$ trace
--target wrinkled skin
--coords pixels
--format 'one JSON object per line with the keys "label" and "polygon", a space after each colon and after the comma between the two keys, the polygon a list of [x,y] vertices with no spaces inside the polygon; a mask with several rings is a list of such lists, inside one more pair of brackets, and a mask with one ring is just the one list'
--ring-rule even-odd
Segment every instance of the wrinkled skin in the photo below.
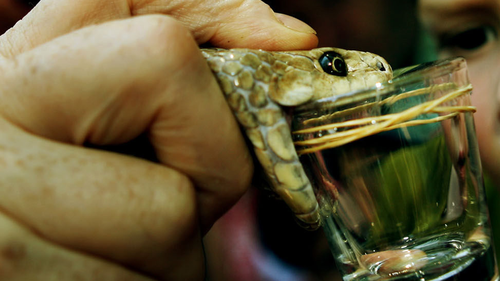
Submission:
{"label": "wrinkled skin", "polygon": [[[252,175],[253,165],[238,127],[213,76],[198,49],[198,44],[207,43],[220,47],[242,47],[278,50],[309,49],[317,45],[317,38],[309,27],[290,17],[275,14],[258,0],[194,1],[104,1],[94,0],[78,1],[42,0],[24,19],[0,38],[0,167],[0,280],[201,280],[204,274],[201,238],[211,226],[245,191]],[[126,143],[146,134],[161,163],[155,163],[128,156],[82,147],[86,143],[95,147]]]}

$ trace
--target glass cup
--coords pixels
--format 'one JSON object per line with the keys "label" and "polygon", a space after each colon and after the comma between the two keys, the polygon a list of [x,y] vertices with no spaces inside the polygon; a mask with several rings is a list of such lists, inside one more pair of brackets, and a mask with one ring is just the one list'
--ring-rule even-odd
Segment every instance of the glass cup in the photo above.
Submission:
{"label": "glass cup", "polygon": [[320,100],[297,108],[292,123],[295,145],[307,174],[313,184],[320,205],[323,227],[329,241],[330,247],[344,280],[448,280],[475,281],[498,280],[498,275],[484,190],[481,166],[473,119],[474,107],[470,106],[471,87],[468,78],[466,63],[461,57],[422,65],[398,71],[392,80],[369,89]]}

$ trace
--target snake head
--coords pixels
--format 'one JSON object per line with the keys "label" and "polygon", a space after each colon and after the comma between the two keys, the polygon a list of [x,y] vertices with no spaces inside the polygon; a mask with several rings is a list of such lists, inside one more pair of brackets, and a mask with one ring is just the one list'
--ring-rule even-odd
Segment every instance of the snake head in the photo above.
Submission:
{"label": "snake head", "polygon": [[[283,101],[294,100],[287,96],[298,96],[294,91],[289,91],[287,88],[296,89],[296,83],[302,83],[301,92],[300,96],[309,98],[307,101],[320,99],[350,92],[373,86],[377,83],[386,82],[392,78],[392,69],[385,59],[380,56],[367,52],[355,51],[329,47],[303,51],[284,52],[281,54],[274,54],[275,58],[286,61],[289,68],[283,77],[283,81],[279,81],[276,85],[281,91],[280,99],[275,98],[277,102],[283,105]],[[287,74],[295,80],[295,84],[289,84]]]}
{"label": "snake head", "polygon": [[298,219],[309,229],[314,229],[320,226],[319,206],[312,186],[298,158],[291,135],[287,112],[283,107],[298,106],[313,100],[342,94],[374,85],[378,82],[384,82],[392,77],[392,69],[383,58],[366,52],[349,51],[336,48],[321,48],[306,51],[272,52],[261,50],[239,49],[203,49],[202,52],[214,74],[236,118],[243,128],[253,147],[254,153],[274,191],[285,201]]}
{"label": "snake head", "polygon": [[[313,81],[314,100],[354,91],[373,86],[378,83],[386,82],[392,78],[392,69],[385,59],[377,55],[367,52],[356,51],[331,48],[322,48],[311,51],[311,56],[314,60],[317,71],[314,73],[316,77]],[[346,66],[346,71],[345,76],[337,76],[326,72],[324,60],[321,59],[324,54],[333,52],[337,53],[344,62]]]}

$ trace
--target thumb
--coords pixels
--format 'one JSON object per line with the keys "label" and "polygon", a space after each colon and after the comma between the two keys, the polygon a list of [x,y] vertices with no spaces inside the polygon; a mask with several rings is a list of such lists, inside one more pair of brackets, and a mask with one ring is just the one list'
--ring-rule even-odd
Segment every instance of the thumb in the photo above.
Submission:
{"label": "thumb", "polygon": [[224,48],[250,48],[272,50],[289,50],[310,49],[316,47],[318,43],[315,30],[305,23],[293,17],[284,14],[276,13],[267,5],[260,1],[251,1],[254,5],[250,10],[246,6],[233,11],[229,17],[224,19],[225,13],[218,15],[220,18],[217,20],[220,24],[212,30],[209,28],[203,28],[199,31],[195,29],[194,35],[196,40],[200,43],[208,42],[212,45]]}
{"label": "thumb", "polygon": [[209,43],[215,46],[227,48],[236,47],[258,48],[272,50],[308,49],[315,47],[318,41],[314,30],[304,23],[292,17],[281,14],[277,14],[266,4],[259,0],[152,0],[148,1],[136,0],[119,0],[111,1],[91,0],[82,1],[74,0],[42,0],[31,12],[11,29],[0,37],[0,56],[13,57],[36,47],[55,38],[89,25],[99,24],[108,21],[149,14],[160,14],[169,15],[187,26],[199,44]]}

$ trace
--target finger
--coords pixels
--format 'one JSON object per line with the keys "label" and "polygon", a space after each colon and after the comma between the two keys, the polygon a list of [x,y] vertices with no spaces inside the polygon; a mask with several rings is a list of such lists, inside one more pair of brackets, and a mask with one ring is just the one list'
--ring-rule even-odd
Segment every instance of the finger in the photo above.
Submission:
{"label": "finger", "polygon": [[0,112],[9,120],[30,132],[61,141],[79,144],[89,142],[102,145],[127,142],[148,130],[159,159],[165,164],[189,176],[198,188],[200,215],[204,229],[208,227],[240,197],[248,186],[253,170],[252,161],[237,124],[214,78],[194,41],[188,31],[176,21],[166,16],[144,16],[86,28],[59,38],[32,51],[17,57],[0,83],[4,91],[0,93]]}
{"label": "finger", "polygon": [[47,242],[34,235],[14,221],[0,213],[0,252],[0,280],[20,281],[29,280],[33,281],[42,280],[77,280],[86,281],[99,280],[122,281],[126,280],[133,281],[146,281],[151,279],[128,270],[118,265],[60,247]]}
{"label": "finger", "polygon": [[153,14],[162,14],[171,15],[183,23],[193,33],[196,40],[199,44],[208,42],[221,47],[241,47],[271,49],[306,49],[316,47],[317,41],[314,30],[305,24],[294,18],[280,14],[276,15],[268,6],[259,0],[196,0],[178,1],[158,0],[150,1],[128,0],[106,1],[94,0],[82,1],[42,0],[29,14],[12,29],[0,38],[0,53],[7,57],[12,57],[72,31],[89,25],[96,24],[115,19],[121,19],[136,15]]}
{"label": "finger", "polygon": [[[128,20],[112,22],[70,34],[18,57],[2,84],[5,90],[0,100],[0,110],[5,117],[29,132],[62,141],[74,143],[92,142],[96,144],[122,143],[149,129],[160,158],[166,164],[190,176],[198,188],[198,214],[205,230],[223,212],[229,208],[246,189],[252,173],[252,163],[237,125],[213,77],[200,54],[194,41],[182,31],[171,33],[176,22],[167,17],[150,16]],[[77,160],[72,170],[81,173],[81,184],[54,182],[51,186],[75,185],[76,190],[86,189],[87,179],[112,177],[100,186],[111,188],[116,184],[171,189],[166,183],[172,172],[157,170],[165,179],[152,184],[148,182],[153,172],[148,168],[138,169],[133,165],[118,159],[110,171],[99,166],[91,166],[88,171],[78,165]],[[161,209],[165,212],[152,217],[162,218],[190,206],[183,201],[171,196],[179,208]],[[113,177],[123,178],[122,173],[136,176],[111,185]],[[54,159],[78,159],[76,156],[58,156]],[[116,39],[122,31],[128,34],[122,41]],[[85,160],[84,163],[99,163],[103,160]],[[184,87],[177,87],[178,80],[185,81]],[[59,179],[54,167],[54,172],[47,175]],[[142,241],[135,237],[121,241]],[[58,198],[48,206],[65,199]],[[164,223],[159,228],[169,229]],[[118,244],[117,249],[124,248],[122,244]],[[17,145],[21,141],[9,141]],[[172,43],[168,38],[177,38]],[[97,204],[94,199],[88,204]],[[123,53],[132,54],[124,58]],[[137,182],[139,176],[144,182]],[[50,151],[47,147],[40,151]],[[143,244],[140,249],[148,249]],[[166,206],[173,205],[162,201]],[[157,249],[165,248],[152,245]],[[94,54],[87,57],[83,54]]]}
{"label": "finger", "polygon": [[122,264],[161,279],[172,280],[183,280],[200,279],[204,271],[195,192],[190,180],[174,170],[146,161],[116,154],[67,145],[43,139],[26,133],[4,121],[0,125],[3,136],[0,140],[0,156],[2,168],[0,172],[0,209],[13,216],[42,237],[57,244]]}

